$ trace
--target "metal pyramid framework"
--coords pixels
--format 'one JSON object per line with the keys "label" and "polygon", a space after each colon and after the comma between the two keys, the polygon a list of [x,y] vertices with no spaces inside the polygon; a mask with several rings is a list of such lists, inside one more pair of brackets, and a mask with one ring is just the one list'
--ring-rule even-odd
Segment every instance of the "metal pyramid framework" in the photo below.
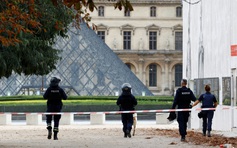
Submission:
{"label": "metal pyramid framework", "polygon": [[72,27],[68,33],[68,38],[59,38],[55,46],[57,49],[62,50],[61,55],[62,58],[57,65],[57,69],[45,76],[22,76],[14,74],[6,80],[6,78],[0,79],[0,95],[11,95],[34,94],[39,94],[44,88],[44,90],[48,87],[49,81],[52,76],[57,76],[61,78],[60,86],[65,89],[68,93],[72,95],[91,96],[105,96],[109,95],[111,96],[118,95],[121,91],[121,85],[124,83],[130,83],[132,87],[132,91],[134,95],[138,96],[143,94],[148,95],[153,95],[147,88],[119,58],[96,34],[94,31],[88,28],[86,24],[82,23],[79,30]]}

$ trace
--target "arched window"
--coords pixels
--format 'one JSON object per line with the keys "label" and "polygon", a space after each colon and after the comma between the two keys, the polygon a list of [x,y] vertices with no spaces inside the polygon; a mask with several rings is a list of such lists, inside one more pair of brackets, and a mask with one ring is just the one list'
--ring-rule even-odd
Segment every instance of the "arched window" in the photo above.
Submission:
{"label": "arched window", "polygon": [[156,17],[156,8],[157,7],[154,6],[150,7],[150,17]]}
{"label": "arched window", "polygon": [[157,86],[157,65],[155,64],[150,64],[149,67],[149,86]]}
{"label": "arched window", "polygon": [[136,74],[136,68],[133,64],[129,63],[125,63],[126,66],[135,74]]}
{"label": "arched window", "polygon": [[98,16],[104,16],[104,6],[99,6],[98,9]]}
{"label": "arched window", "polygon": [[125,64],[131,71],[131,64],[127,63]]}
{"label": "arched window", "polygon": [[182,75],[182,65],[181,64],[177,64],[176,66],[175,64],[175,85],[176,87],[181,85]]}
{"label": "arched window", "polygon": [[176,17],[182,17],[182,7],[178,6],[180,7],[176,7]]}

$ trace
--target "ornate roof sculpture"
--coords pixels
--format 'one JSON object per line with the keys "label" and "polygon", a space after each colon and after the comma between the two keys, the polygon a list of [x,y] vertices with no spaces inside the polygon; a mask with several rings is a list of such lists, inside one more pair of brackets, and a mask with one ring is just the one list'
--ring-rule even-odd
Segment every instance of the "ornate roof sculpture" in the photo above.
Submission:
{"label": "ornate roof sculpture", "polygon": [[119,58],[96,34],[92,29],[88,28],[86,24],[82,23],[79,30],[73,27],[69,30],[68,34],[68,38],[59,38],[55,46],[58,49],[62,51],[61,54],[62,59],[58,62],[57,67],[54,71],[45,76],[38,76],[34,75],[30,76],[25,76],[13,74],[8,79],[4,78],[0,79],[0,95],[10,95],[33,94],[39,93],[42,88],[46,89],[48,87],[49,81],[51,77],[56,76],[61,79],[60,86],[66,90],[66,92],[72,95],[91,96],[105,96],[109,95],[111,96],[118,95],[121,91],[121,87],[123,83],[130,83],[132,87],[132,91],[134,95],[153,95],[149,90],[134,74]]}

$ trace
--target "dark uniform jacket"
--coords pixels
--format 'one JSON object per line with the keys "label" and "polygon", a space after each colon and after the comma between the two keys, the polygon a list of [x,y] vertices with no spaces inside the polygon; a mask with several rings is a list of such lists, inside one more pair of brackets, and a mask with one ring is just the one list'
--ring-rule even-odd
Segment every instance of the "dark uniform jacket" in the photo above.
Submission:
{"label": "dark uniform jacket", "polygon": [[175,109],[176,105],[178,105],[178,109],[190,108],[190,105],[191,101],[196,101],[196,98],[191,90],[185,86],[182,87],[177,89],[176,93],[172,107],[172,109]]}
{"label": "dark uniform jacket", "polygon": [[43,96],[46,100],[47,98],[47,105],[61,105],[61,106],[63,105],[62,100],[62,99],[66,100],[67,99],[67,95],[65,93],[63,89],[58,86],[50,86],[46,91],[44,95]]}
{"label": "dark uniform jacket", "polygon": [[122,94],[117,100],[117,105],[120,106],[120,110],[123,111],[135,110],[134,109],[134,108],[137,104],[137,100],[135,98],[132,94]]}
{"label": "dark uniform jacket", "polygon": [[200,107],[205,108],[213,108],[214,107],[214,103],[218,102],[217,101],[215,96],[209,92],[207,92],[203,94],[199,97],[198,101],[199,100],[201,103],[202,101],[202,106]]}

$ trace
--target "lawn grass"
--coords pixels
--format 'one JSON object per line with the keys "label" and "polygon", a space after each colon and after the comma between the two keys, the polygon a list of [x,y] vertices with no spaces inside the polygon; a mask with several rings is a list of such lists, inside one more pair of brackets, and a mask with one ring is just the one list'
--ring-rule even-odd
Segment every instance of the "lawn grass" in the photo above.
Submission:
{"label": "lawn grass", "polygon": [[[118,97],[119,96],[70,96],[69,95],[68,100],[63,100],[64,105],[113,105],[115,104]],[[41,96],[3,96],[1,97],[0,98],[0,106],[8,106],[33,105],[44,105],[46,104],[46,100]],[[172,104],[173,100],[173,97],[169,96],[135,96],[140,106],[141,105],[165,105]]]}

